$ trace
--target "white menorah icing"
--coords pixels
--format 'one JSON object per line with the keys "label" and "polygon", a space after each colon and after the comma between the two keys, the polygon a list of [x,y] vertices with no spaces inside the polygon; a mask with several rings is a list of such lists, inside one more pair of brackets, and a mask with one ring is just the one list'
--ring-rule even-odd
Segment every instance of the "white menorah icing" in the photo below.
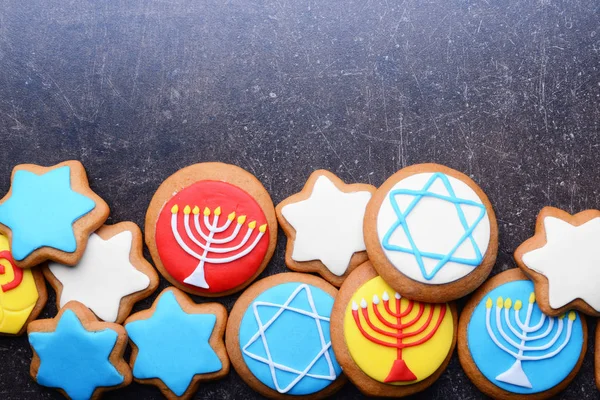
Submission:
{"label": "white menorah icing", "polygon": [[[179,231],[178,225],[179,205],[174,205],[171,210],[171,226],[174,237],[181,248],[188,254],[200,261],[195,270],[184,281],[185,283],[202,288],[208,289],[210,285],[206,282],[204,269],[205,263],[220,264],[228,263],[244,257],[252,251],[266,232],[267,224],[259,225],[257,234],[252,242],[246,247],[256,227],[256,221],[249,222],[244,236],[238,244],[230,247],[211,247],[216,244],[220,245],[233,242],[239,235],[246,220],[244,215],[237,217],[236,225],[232,233],[225,237],[215,238],[216,234],[225,232],[236,218],[236,212],[230,213],[224,223],[219,226],[219,219],[222,211],[218,206],[213,212],[212,223],[210,219],[211,211],[207,206],[203,211],[203,219],[200,215],[200,209],[196,205],[192,210],[189,204],[185,206],[183,212],[183,220],[186,237],[202,250],[201,254],[192,249],[183,239]],[[221,258],[210,257],[210,253],[217,254],[235,253],[227,257]],[[190,215],[193,215],[193,228],[190,222]],[[203,238],[204,244],[198,237]]]}
{"label": "white menorah icing", "polygon": [[[524,387],[533,388],[522,367],[522,361],[537,361],[551,358],[560,353],[569,342],[571,335],[573,322],[576,318],[576,314],[573,310],[568,313],[568,321],[566,325],[566,333],[560,345],[553,350],[545,354],[527,355],[526,352],[539,352],[549,349],[557,343],[561,336],[565,327],[565,315],[558,317],[549,317],[542,313],[538,322],[532,326],[531,316],[535,305],[535,294],[531,292],[524,321],[522,321],[520,313],[523,304],[519,299],[513,304],[509,297],[505,300],[501,297],[497,297],[495,309],[495,319],[492,315],[493,301],[489,297],[486,302],[486,326],[488,334],[494,343],[502,350],[516,359],[510,368],[496,377],[498,381]],[[527,346],[528,342],[539,340],[549,337],[554,332],[549,341],[543,344],[535,346]],[[501,342],[496,335],[492,326],[492,317],[495,322],[497,331],[508,346]],[[505,332],[504,323],[518,339],[517,342]],[[510,318],[510,311],[512,307],[516,328]],[[547,318],[549,320],[544,332],[538,333],[544,325]],[[534,333],[538,334],[529,336]]]}

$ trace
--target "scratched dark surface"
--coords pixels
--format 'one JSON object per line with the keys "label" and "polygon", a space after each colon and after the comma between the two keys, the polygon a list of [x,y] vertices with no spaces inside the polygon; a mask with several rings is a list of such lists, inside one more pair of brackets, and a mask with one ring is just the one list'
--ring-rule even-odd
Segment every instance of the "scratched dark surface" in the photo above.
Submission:
{"label": "scratched dark surface", "polygon": [[[112,206],[111,223],[131,219],[142,226],[146,208],[159,183],[181,167],[201,161],[217,160],[238,165],[254,173],[265,185],[276,203],[299,190],[310,173],[317,168],[327,168],[349,182],[366,182],[378,185],[399,168],[418,162],[437,162],[470,174],[487,193],[496,209],[500,230],[500,251],[494,274],[514,266],[512,251],[532,233],[535,216],[541,207],[549,204],[572,212],[599,207],[600,129],[600,12],[598,0],[396,1],[254,1],[241,0],[167,1],[117,0],[111,1],[0,0],[0,191],[7,192],[11,167],[20,163],[54,164],[67,159],[80,159],[86,166],[92,187]],[[28,375],[31,353],[26,338],[0,338],[0,399],[59,399],[57,392],[37,386]],[[435,384],[414,399],[478,399],[483,397],[461,370],[455,354],[448,369]],[[196,398],[257,398],[233,370],[225,380],[201,386]],[[591,343],[581,372],[560,397],[587,399],[600,398],[594,385]],[[105,398],[161,398],[156,388],[134,384]],[[284,238],[281,234],[275,255],[264,276],[283,271]],[[349,383],[337,398],[358,399],[362,395]],[[43,316],[53,316],[56,311],[52,294]],[[220,300],[230,309],[237,296]],[[136,310],[149,307],[149,299],[137,305]]]}

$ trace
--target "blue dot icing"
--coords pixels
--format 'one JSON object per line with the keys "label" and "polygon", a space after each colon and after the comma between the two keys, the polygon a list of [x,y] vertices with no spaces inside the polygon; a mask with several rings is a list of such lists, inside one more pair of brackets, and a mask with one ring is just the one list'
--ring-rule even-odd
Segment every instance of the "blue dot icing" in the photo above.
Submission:
{"label": "blue dot icing", "polygon": [[186,391],[195,375],[216,372],[222,369],[222,362],[208,343],[218,318],[213,314],[188,314],[180,306],[173,292],[167,290],[159,299],[154,314],[149,318],[128,323],[125,327],[130,338],[138,348],[138,354],[133,367],[133,376],[138,379],[146,379],[159,378],[176,396],[182,396]]}
{"label": "blue dot icing", "polygon": [[[268,387],[279,392],[294,395],[308,395],[322,390],[331,384],[342,372],[331,347],[330,326],[329,320],[334,298],[323,290],[311,285],[293,282],[281,284],[270,288],[262,293],[250,304],[241,321],[239,331],[239,341],[244,361],[254,376]],[[259,324],[263,325],[264,336],[260,335]]]}
{"label": "blue dot icing", "polygon": [[10,197],[0,207],[0,223],[11,229],[12,235],[11,251],[15,260],[22,260],[38,248],[45,247],[51,247],[66,252],[73,252],[78,248],[72,224],[95,208],[95,201],[71,189],[71,171],[69,166],[64,166],[49,171],[41,175],[25,170],[19,170],[15,172],[12,182]]}
{"label": "blue dot icing", "polygon": [[[505,302],[508,297],[513,305],[509,313],[509,320],[518,333],[522,333],[515,320],[514,305],[517,300],[521,300],[522,308],[520,312],[521,322],[525,322],[526,312],[529,305],[529,296],[534,290],[532,281],[520,280],[506,283],[490,291],[475,308],[467,327],[467,344],[472,357],[479,371],[491,382],[502,389],[512,393],[525,394],[539,393],[552,388],[560,383],[569,375],[577,363],[584,345],[582,323],[579,315],[575,313],[576,317],[572,322],[571,337],[562,350],[552,357],[540,360],[525,360],[521,362],[522,370],[531,387],[527,387],[514,375],[509,372],[513,377],[507,379],[506,375],[517,359],[496,345],[488,333],[486,326],[486,302],[491,298],[492,304],[490,319],[491,327],[499,343],[507,349],[513,351],[515,347],[502,337],[497,327],[495,313],[498,297],[502,297]],[[555,343],[547,349],[534,351],[524,351],[523,356],[538,357],[548,355],[557,350],[564,343],[567,336],[569,317],[562,317],[563,328]],[[526,346],[537,347],[548,345],[558,330],[560,318],[556,318],[548,336],[527,342]],[[521,341],[517,336],[506,324],[504,307],[501,311],[501,320],[505,334],[519,345]],[[534,302],[529,327],[536,327],[542,315],[541,311]],[[528,333],[527,337],[535,337],[543,334],[549,329],[550,321],[548,316],[535,332]],[[515,382],[520,384],[508,383]]]}
{"label": "blue dot icing", "polygon": [[[483,260],[482,253],[473,236],[473,232],[487,213],[486,207],[482,203],[457,197],[447,175],[439,172],[433,174],[421,190],[399,189],[394,190],[389,193],[389,200],[398,220],[391,226],[382,239],[382,247],[389,251],[395,251],[412,254],[415,258],[422,274],[425,279],[430,280],[449,262],[453,262],[475,267],[479,266]],[[407,218],[422,199],[430,197],[450,202],[455,205],[457,215],[464,229],[464,233],[450,251],[446,254],[422,251],[418,247],[412,237]],[[395,231],[402,228],[411,247],[406,247],[393,244],[390,241]],[[466,240],[473,247],[474,257],[470,258],[456,257],[454,254]],[[465,205],[477,208],[481,211],[473,224],[468,223],[461,205]],[[395,198],[401,194],[415,197],[403,213]],[[442,182],[449,195],[443,195],[429,190],[438,179]],[[431,272],[427,272],[423,258],[438,260],[438,262]]]}
{"label": "blue dot icing", "polygon": [[40,385],[64,390],[72,400],[89,399],[97,388],[121,385],[125,379],[108,359],[118,338],[118,333],[110,328],[98,331],[87,331],[83,326],[75,313],[71,310],[67,309],[62,315],[54,332],[33,332],[29,334],[29,340],[32,347],[40,358],[40,364],[36,379]]}

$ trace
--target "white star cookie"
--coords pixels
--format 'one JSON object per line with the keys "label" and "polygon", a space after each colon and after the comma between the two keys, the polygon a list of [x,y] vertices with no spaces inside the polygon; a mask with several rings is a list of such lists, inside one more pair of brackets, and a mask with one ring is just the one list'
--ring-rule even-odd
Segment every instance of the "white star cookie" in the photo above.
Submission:
{"label": "white star cookie", "polygon": [[542,210],[539,216],[535,236],[521,245],[515,253],[515,258],[520,266],[527,272],[534,271],[533,279],[537,286],[546,284],[545,280],[536,279],[535,273],[543,275],[547,281],[547,295],[541,298],[546,298],[551,311],[541,309],[548,314],[560,314],[567,308],[574,308],[593,314],[600,313],[600,292],[597,287],[600,280],[600,211],[590,210],[572,216],[558,209],[547,207]]}
{"label": "white star cookie", "polygon": [[[319,272],[327,279],[339,286],[350,266],[353,254],[366,251],[363,235],[363,222],[365,210],[375,188],[369,185],[358,184],[347,185],[334,175],[322,170],[312,174],[301,192],[285,200],[277,208],[278,217],[289,240],[286,258],[291,269],[304,271]],[[316,261],[327,270],[318,267],[302,264]]]}
{"label": "white star cookie", "polygon": [[[59,309],[72,300],[80,302],[89,308],[101,319],[108,322],[122,322],[128,315],[134,303],[150,295],[158,285],[158,277],[152,266],[146,262],[141,253],[141,233],[134,223],[122,223],[111,226],[104,226],[96,233],[91,234],[83,256],[78,264],[73,267],[52,262],[48,264],[47,277],[57,292],[57,301]],[[117,228],[126,225],[124,229]],[[121,301],[127,297],[128,301]]]}

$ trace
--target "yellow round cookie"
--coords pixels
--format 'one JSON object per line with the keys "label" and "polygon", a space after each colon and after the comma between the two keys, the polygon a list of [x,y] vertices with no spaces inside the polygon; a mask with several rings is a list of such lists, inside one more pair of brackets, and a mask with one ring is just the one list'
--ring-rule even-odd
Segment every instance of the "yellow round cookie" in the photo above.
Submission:
{"label": "yellow round cookie", "polygon": [[0,290],[0,334],[15,334],[19,333],[28,319],[39,297],[39,295],[31,269],[19,270],[11,263],[10,259],[3,256],[1,252],[9,251],[9,243],[6,236],[0,234],[0,273]]}
{"label": "yellow round cookie", "polygon": [[432,375],[443,364],[452,346],[454,327],[453,315],[448,304],[431,304],[411,301],[400,296],[380,277],[375,277],[364,284],[355,292],[347,307],[344,318],[344,335],[349,352],[357,366],[370,377],[380,382],[397,385],[405,385],[417,383]]}

